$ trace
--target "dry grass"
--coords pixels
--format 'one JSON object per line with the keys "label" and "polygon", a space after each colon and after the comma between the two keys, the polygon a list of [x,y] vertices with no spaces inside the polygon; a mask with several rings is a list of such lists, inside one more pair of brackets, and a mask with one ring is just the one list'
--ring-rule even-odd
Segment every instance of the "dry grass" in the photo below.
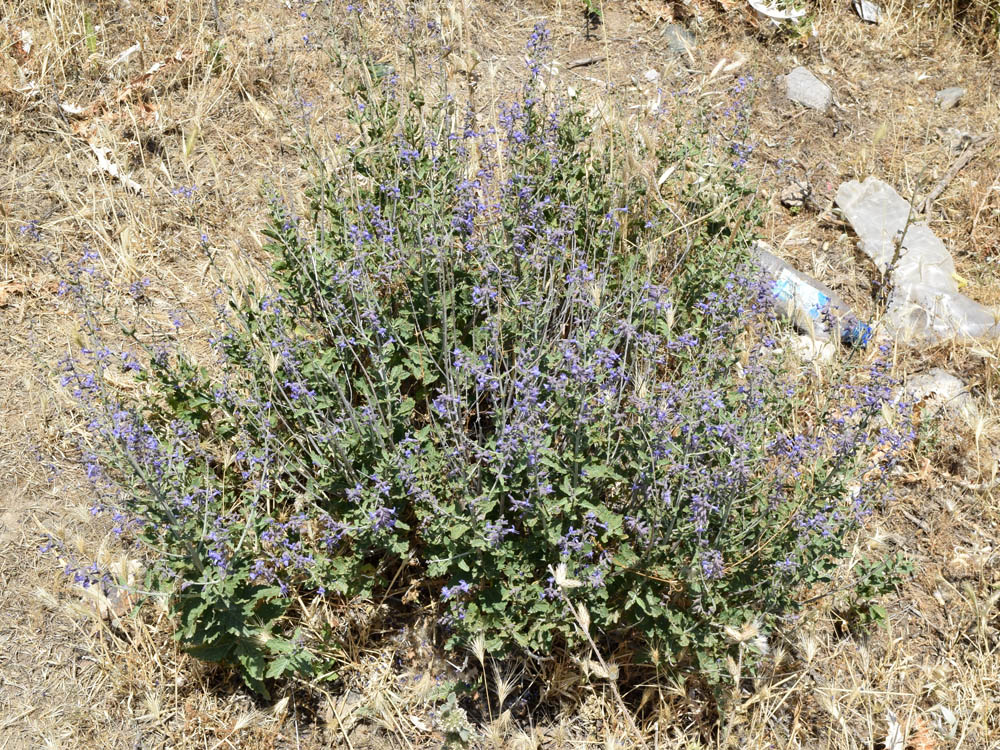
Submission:
{"label": "dry grass", "polygon": [[[496,665],[486,653],[452,666],[433,648],[428,618],[400,630],[380,607],[356,605],[310,615],[341,628],[345,645],[337,690],[295,684],[267,705],[254,701],[219,671],[194,662],[173,648],[163,613],[152,604],[133,617],[126,602],[100,601],[69,583],[56,556],[37,554],[43,532],[54,533],[81,559],[129,565],[100,523],[91,520],[71,441],[74,426],[46,371],[74,335],[51,265],[77,257],[87,244],[100,251],[104,273],[124,283],[152,276],[146,316],[162,323],[176,306],[206,306],[211,287],[199,237],[204,233],[232,273],[252,273],[259,263],[264,182],[296,201],[308,177],[298,168],[304,142],[326,149],[344,122],[332,64],[310,46],[343,18],[326,19],[323,5],[264,0],[249,5],[215,2],[13,0],[0,25],[0,324],[0,581],[0,748],[438,747],[443,739],[436,727],[437,686],[456,675],[491,687],[480,695],[479,745],[500,748],[624,747],[883,748],[893,712],[907,750],[1000,748],[999,489],[975,492],[954,481],[990,482],[1000,454],[1000,393],[996,345],[903,352],[896,363],[900,376],[940,365],[964,378],[975,393],[977,412],[947,416],[898,480],[898,500],[859,537],[857,551],[903,549],[918,565],[918,574],[888,605],[889,628],[862,638],[844,633],[836,597],[823,600],[773,650],[772,672],[730,697],[719,733],[710,733],[711,703],[689,685],[636,685],[623,696],[639,708],[641,739],[631,731],[605,681],[583,678],[577,665]],[[548,19],[560,72],[553,85],[576,88],[585,102],[606,103],[609,84],[625,108],[603,107],[628,124],[632,106],[689,85],[706,104],[738,74],[753,74],[762,87],[751,128],[759,147],[750,166],[772,204],[764,231],[784,255],[867,310],[869,272],[845,230],[810,210],[792,216],[776,199],[788,178],[808,177],[822,205],[841,181],[875,174],[907,194],[924,194],[952,162],[947,127],[982,134],[996,129],[1000,67],[953,30],[964,24],[984,38],[990,2],[922,4],[886,0],[886,20],[877,27],[860,24],[843,2],[819,2],[816,37],[775,36],[738,2],[606,2],[604,26],[587,35],[577,2],[419,2],[416,13],[441,25],[452,48],[443,65],[452,85],[465,91],[488,121],[522,75],[522,44],[536,21]],[[1000,144],[996,141],[951,183],[935,206],[932,226],[949,242],[970,294],[987,304],[1000,304]],[[800,112],[782,98],[773,77],[801,62],[833,85],[839,106],[830,117]],[[666,21],[700,16],[699,47],[682,59],[667,54],[660,33]],[[932,105],[934,90],[960,84],[970,91],[958,108],[944,113]],[[387,28],[371,41],[391,60],[400,54]],[[721,57],[746,63],[714,78],[710,75]],[[118,177],[99,168],[98,152],[119,168]],[[547,714],[529,710],[539,696],[546,698]],[[592,65],[568,68],[568,62],[603,57]],[[192,200],[174,191],[195,186]]]}

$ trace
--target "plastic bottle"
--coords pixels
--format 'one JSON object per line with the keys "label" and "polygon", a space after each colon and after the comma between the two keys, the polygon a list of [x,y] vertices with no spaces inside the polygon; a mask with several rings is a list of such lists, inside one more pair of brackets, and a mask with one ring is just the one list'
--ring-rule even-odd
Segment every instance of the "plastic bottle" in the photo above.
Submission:
{"label": "plastic bottle", "polygon": [[778,313],[797,327],[817,340],[826,341],[835,338],[848,345],[862,347],[868,344],[872,334],[871,328],[856,317],[848,305],[826,285],[800,272],[768,250],[759,240],[752,249],[756,259],[768,275],[774,279],[773,293]]}

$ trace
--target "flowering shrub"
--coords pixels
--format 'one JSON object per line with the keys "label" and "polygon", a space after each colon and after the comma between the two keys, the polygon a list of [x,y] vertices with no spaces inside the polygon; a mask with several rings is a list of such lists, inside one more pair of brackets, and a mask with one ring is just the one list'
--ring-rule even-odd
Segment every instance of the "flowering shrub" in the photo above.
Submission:
{"label": "flowering shrub", "polygon": [[[150,545],[152,578],[169,593],[181,643],[199,657],[238,665],[249,686],[264,692],[267,678],[315,672],[325,645],[296,620],[304,599],[381,595],[405,585],[436,593],[446,645],[456,647],[482,632],[492,653],[576,648],[582,640],[564,595],[587,608],[593,636],[605,645],[628,640],[660,653],[671,668],[721,682],[733,644],[724,634],[756,620],[766,632],[794,611],[801,586],[823,580],[844,553],[844,537],[876,504],[909,429],[904,417],[886,417],[891,385],[883,364],[855,362],[834,382],[804,377],[777,352],[766,284],[746,254],[754,209],[714,211],[741,196],[736,177],[716,179],[710,191],[677,187],[689,217],[668,210],[644,177],[627,177],[613,153],[653,159],[619,134],[599,142],[579,110],[546,104],[533,84],[502,113],[497,130],[479,127],[447,100],[431,106],[418,91],[401,98],[391,76],[352,92],[358,137],[344,163],[320,173],[307,218],[295,218],[276,200],[269,229],[274,285],[221,307],[214,363],[199,363],[176,348],[113,354],[88,316],[92,344],[66,363],[64,382],[91,413],[88,473],[120,532]],[[124,368],[146,385],[142,396],[128,401],[109,384],[108,375]],[[68,286],[86,300],[95,287],[85,258]],[[675,143],[658,155],[665,161],[689,145]]]}

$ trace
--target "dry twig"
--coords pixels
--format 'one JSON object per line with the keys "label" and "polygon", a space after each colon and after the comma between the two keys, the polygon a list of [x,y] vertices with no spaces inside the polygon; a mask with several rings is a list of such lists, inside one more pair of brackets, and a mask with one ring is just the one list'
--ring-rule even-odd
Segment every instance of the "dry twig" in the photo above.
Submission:
{"label": "dry twig", "polygon": [[985,135],[974,141],[958,156],[944,176],[938,182],[931,191],[921,202],[917,208],[917,213],[925,213],[932,203],[937,200],[961,169],[968,165],[974,158],[986,148],[992,140],[992,135]]}

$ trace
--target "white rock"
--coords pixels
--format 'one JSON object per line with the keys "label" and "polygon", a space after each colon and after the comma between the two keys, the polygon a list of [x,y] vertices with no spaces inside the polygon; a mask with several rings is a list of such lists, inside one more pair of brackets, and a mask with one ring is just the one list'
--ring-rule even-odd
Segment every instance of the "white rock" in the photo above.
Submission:
{"label": "white rock", "polygon": [[937,92],[935,96],[935,100],[941,108],[946,110],[956,106],[961,98],[966,94],[966,89],[959,87],[951,87]]}
{"label": "white rock", "polygon": [[815,362],[823,364],[831,362],[836,354],[836,347],[831,342],[819,340],[807,335],[801,335],[790,338],[789,347],[802,361],[810,363]]}
{"label": "white rock", "polygon": [[832,91],[830,87],[815,77],[809,70],[801,66],[794,69],[785,77],[786,91],[789,99],[810,108],[825,111],[832,102]]}
{"label": "white rock", "polygon": [[924,402],[943,409],[953,415],[970,417],[976,413],[976,402],[964,382],[955,376],[940,368],[935,368],[909,378],[903,390],[909,397],[918,402]]}

